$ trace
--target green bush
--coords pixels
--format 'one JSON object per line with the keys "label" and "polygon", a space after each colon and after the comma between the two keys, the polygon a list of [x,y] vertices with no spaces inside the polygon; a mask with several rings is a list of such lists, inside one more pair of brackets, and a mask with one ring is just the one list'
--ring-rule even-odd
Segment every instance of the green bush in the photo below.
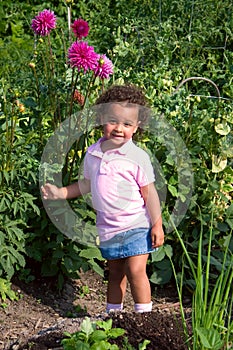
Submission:
{"label": "green bush", "polygon": [[[88,40],[100,53],[105,52],[115,65],[115,73],[105,86],[115,82],[132,82],[144,88],[154,111],[155,121],[159,121],[161,114],[169,127],[173,127],[181,137],[189,153],[194,181],[190,203],[185,216],[177,228],[189,252],[196,259],[201,227],[203,227],[203,253],[208,247],[211,202],[213,194],[217,195],[213,216],[213,224],[212,279],[216,280],[218,273],[218,265],[221,261],[223,248],[229,232],[233,228],[232,187],[233,180],[232,161],[232,129],[233,119],[232,98],[233,94],[232,79],[232,1],[213,1],[198,3],[186,1],[130,1],[130,5],[122,0],[117,1],[57,1],[11,2],[3,1],[0,11],[0,51],[0,71],[1,75],[0,98],[0,154],[1,159],[0,188],[0,246],[2,259],[0,263],[0,277],[8,279],[24,268],[27,261],[39,263],[41,274],[58,278],[60,288],[66,276],[76,276],[79,268],[93,268],[102,274],[99,266],[100,256],[98,250],[91,250],[67,238],[50,222],[40,199],[38,175],[42,152],[49,138],[60,123],[73,113],[80,112],[80,107],[71,100],[72,72],[66,65],[66,52],[69,45],[67,19],[67,10],[70,5],[72,19],[81,17],[88,21],[91,29]],[[169,227],[169,218],[177,201],[182,204],[190,194],[190,183],[185,181],[186,164],[180,173],[172,149],[168,148],[163,134],[159,132],[155,135],[148,131],[140,141],[143,147],[158,160],[162,174],[162,181],[157,183],[160,194],[167,193],[163,206],[165,229]],[[63,180],[65,184],[76,179],[86,146],[97,139],[98,133],[89,133],[72,146],[62,167]],[[34,40],[30,26],[31,20],[37,13],[46,8],[53,10],[58,18],[58,26],[51,36],[51,42],[45,39]],[[153,255],[150,262],[152,283],[165,284],[171,279],[172,266],[163,247],[157,256]],[[81,234],[90,234],[90,225],[94,224],[93,212],[83,200],[70,202],[80,221],[86,223],[85,230],[77,228]],[[174,232],[169,231],[166,235],[166,249],[173,254],[173,260],[177,271],[182,271],[183,261],[180,257],[183,251]],[[88,101],[90,106],[101,91],[101,82],[97,81],[91,89]],[[185,267],[184,283],[191,291],[196,286],[189,269]],[[220,89],[220,98],[214,85],[205,80],[190,80],[179,86],[184,79],[197,76],[209,79]],[[88,74],[77,84],[83,93],[89,80]],[[179,187],[180,175],[182,179],[183,188]],[[167,138],[166,142],[172,145],[172,139]]]}

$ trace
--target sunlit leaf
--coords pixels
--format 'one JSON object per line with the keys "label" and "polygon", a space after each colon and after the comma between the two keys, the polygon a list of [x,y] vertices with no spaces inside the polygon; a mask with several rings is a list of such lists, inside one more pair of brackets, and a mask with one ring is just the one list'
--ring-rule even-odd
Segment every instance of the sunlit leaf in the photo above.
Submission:
{"label": "sunlit leaf", "polygon": [[215,127],[215,131],[219,134],[223,136],[228,135],[231,130],[230,126],[226,123],[219,123],[221,124],[217,124]]}
{"label": "sunlit leaf", "polygon": [[91,318],[86,317],[82,322],[80,327],[82,332],[84,332],[88,338],[92,333],[93,333],[96,327],[93,324],[90,319]]}
{"label": "sunlit leaf", "polygon": [[218,157],[215,155],[213,155],[212,158],[212,172],[214,173],[218,173],[222,171],[226,168],[227,164],[227,159],[224,159],[220,157]]}

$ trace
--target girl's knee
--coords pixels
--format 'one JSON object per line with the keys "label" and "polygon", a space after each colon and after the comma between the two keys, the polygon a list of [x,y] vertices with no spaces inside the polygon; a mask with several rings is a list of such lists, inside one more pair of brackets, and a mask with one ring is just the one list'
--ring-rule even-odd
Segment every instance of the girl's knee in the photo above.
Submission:
{"label": "girl's knee", "polygon": [[123,265],[121,264],[114,263],[110,263],[108,264],[109,270],[109,279],[120,280],[122,280],[124,278],[125,274],[125,270]]}
{"label": "girl's knee", "polygon": [[146,265],[142,264],[135,265],[135,266],[132,264],[127,267],[126,274],[129,281],[130,282],[142,281],[148,278],[146,270]]}
{"label": "girl's knee", "polygon": [[127,272],[127,278],[130,283],[133,282],[141,281],[141,282],[147,279],[148,279],[148,277],[145,269],[129,269]]}

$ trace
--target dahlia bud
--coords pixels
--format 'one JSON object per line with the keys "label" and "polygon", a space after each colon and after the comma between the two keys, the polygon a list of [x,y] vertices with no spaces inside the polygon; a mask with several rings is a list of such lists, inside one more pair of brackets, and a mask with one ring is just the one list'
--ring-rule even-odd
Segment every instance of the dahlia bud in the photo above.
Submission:
{"label": "dahlia bud", "polygon": [[19,106],[19,110],[22,114],[25,110],[25,108],[24,104],[20,103],[19,102],[18,108]]}
{"label": "dahlia bud", "polygon": [[81,106],[83,106],[85,101],[85,99],[83,95],[77,90],[75,90],[73,97],[74,101],[76,102]]}
{"label": "dahlia bud", "polygon": [[28,64],[30,68],[34,69],[35,67],[35,63],[33,62],[31,62]]}

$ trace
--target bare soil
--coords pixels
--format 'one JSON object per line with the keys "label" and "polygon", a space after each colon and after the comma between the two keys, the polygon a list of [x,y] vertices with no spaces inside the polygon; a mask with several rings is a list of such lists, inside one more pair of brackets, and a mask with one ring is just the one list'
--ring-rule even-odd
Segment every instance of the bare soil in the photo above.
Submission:
{"label": "bare soil", "polygon": [[[148,350],[161,350],[186,349],[180,313],[180,306],[173,286],[169,285],[152,291],[153,309],[151,313],[138,314],[133,311],[133,302],[129,289],[126,296],[124,312],[107,315],[105,311],[105,299],[107,284],[104,279],[92,271],[80,274],[80,279],[67,281],[63,291],[59,294],[56,290],[52,281],[48,279],[40,279],[27,284],[18,280],[13,281],[12,287],[19,295],[19,301],[7,301],[7,308],[0,307],[0,350],[37,350],[62,349],[61,342],[65,331],[72,333],[77,332],[84,317],[89,317],[93,322],[97,320],[107,320],[110,316],[113,320],[113,327],[124,328],[129,343],[137,350],[145,338],[151,341],[147,346]],[[189,300],[187,300],[186,315],[188,324],[190,324],[190,313]],[[123,336],[113,342],[124,350]]]}

